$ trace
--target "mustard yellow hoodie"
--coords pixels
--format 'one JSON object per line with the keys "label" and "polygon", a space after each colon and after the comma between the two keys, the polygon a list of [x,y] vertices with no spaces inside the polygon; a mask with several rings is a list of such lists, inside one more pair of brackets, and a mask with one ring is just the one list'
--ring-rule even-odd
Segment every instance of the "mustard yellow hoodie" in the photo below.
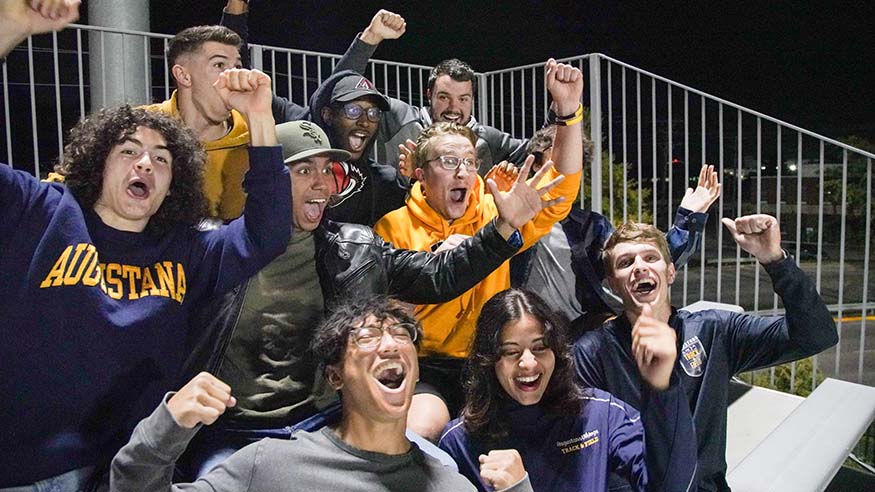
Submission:
{"label": "mustard yellow hoodie", "polygon": [[[245,173],[249,170],[248,149],[250,137],[245,119],[238,111],[232,110],[232,127],[229,133],[217,140],[201,143],[208,156],[204,174],[204,192],[208,202],[211,216],[229,220],[242,216],[245,197],[242,184]],[[176,91],[174,91],[170,99],[160,103],[144,106],[146,110],[159,111],[180,119]]]}
{"label": "mustard yellow hoodie", "polygon": [[[446,239],[453,234],[474,235],[479,229],[499,215],[491,194],[484,193],[485,185],[479,175],[471,194],[470,201],[464,215],[450,223],[444,219],[428,205],[418,182],[413,185],[405,206],[387,214],[377,222],[374,228],[377,233],[396,247],[427,252],[433,244]],[[424,336],[420,350],[420,356],[439,355],[457,357],[466,357],[482,305],[495,294],[510,287],[510,272],[509,263],[505,262],[475,287],[454,300],[443,304],[417,306],[416,313],[424,328]],[[524,243],[521,251],[531,246],[549,231],[555,223],[567,216],[578,193],[582,172],[566,176],[566,179],[543,198],[567,197],[565,201],[542,211],[520,229]],[[542,182],[547,182],[559,175],[552,168]]]}

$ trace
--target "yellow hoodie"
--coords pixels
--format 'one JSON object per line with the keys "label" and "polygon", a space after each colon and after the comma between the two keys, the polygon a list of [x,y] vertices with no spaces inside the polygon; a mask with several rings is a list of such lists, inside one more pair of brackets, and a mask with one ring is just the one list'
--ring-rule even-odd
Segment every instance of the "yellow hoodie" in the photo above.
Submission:
{"label": "yellow hoodie", "polygon": [[[474,235],[479,229],[499,215],[491,194],[484,193],[485,186],[483,180],[478,176],[467,208],[463,216],[450,223],[444,219],[428,205],[418,182],[413,185],[405,206],[387,214],[377,222],[374,228],[378,234],[398,248],[422,251],[429,251],[432,245],[454,234]],[[506,262],[477,285],[454,300],[443,304],[417,306],[416,315],[423,325],[424,335],[420,350],[420,356],[440,355],[455,357],[466,357],[482,305],[495,294],[510,287],[510,264]],[[520,229],[524,243],[521,251],[529,247],[550,231],[553,225],[567,216],[578,193],[582,172],[566,176],[566,179],[543,198],[567,197],[564,202],[543,210]],[[560,174],[551,169],[542,182],[547,182]]]}
{"label": "yellow hoodie", "polygon": [[[244,118],[238,111],[232,110],[232,127],[228,134],[217,140],[201,143],[208,156],[204,174],[204,192],[209,205],[209,214],[227,221],[242,215],[245,198],[242,184],[245,173],[249,170],[248,147],[250,140],[248,127]],[[143,106],[146,110],[159,111],[180,119],[176,90],[169,99],[161,103]]]}

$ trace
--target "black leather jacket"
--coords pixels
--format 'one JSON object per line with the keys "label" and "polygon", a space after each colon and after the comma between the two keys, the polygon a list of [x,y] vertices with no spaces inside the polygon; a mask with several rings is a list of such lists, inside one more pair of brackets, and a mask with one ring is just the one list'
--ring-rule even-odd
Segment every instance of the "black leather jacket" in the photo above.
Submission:
{"label": "black leather jacket", "polygon": [[[413,304],[435,304],[449,301],[470,289],[517,252],[498,232],[493,220],[455,249],[439,254],[394,248],[366,226],[325,220],[315,233],[317,265],[317,271],[322,288],[326,311],[337,303],[349,298],[380,294],[385,294]],[[207,326],[206,330],[195,330],[199,335],[199,340],[190,340],[191,354],[179,383],[183,384],[201,370],[215,371],[220,363],[238,320],[249,282],[247,281],[222,297],[218,298],[195,316],[192,322],[199,326]]]}

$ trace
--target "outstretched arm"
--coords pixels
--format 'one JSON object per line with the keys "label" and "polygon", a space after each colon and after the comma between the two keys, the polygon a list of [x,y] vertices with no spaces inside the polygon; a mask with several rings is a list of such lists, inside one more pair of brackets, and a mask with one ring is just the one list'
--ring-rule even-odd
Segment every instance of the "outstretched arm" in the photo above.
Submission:
{"label": "outstretched arm", "polygon": [[0,0],[0,58],[5,57],[16,46],[30,35],[59,31],[71,23],[78,19],[81,0]]}
{"label": "outstretched arm", "polygon": [[363,30],[361,34],[356,36],[350,46],[334,68],[333,74],[344,70],[352,70],[366,76],[367,64],[381,42],[387,39],[399,39],[406,31],[406,20],[398,14],[382,9],[376,13],[367,27]]}
{"label": "outstretched arm", "polygon": [[722,218],[724,224],[742,249],[756,257],[771,277],[775,291],[782,299],[786,315],[768,317],[739,314],[727,315],[723,322],[727,348],[734,373],[787,362],[815,354],[837,343],[838,336],[834,320],[811,280],[781,248],[780,243],[781,234],[778,221],[770,215],[757,214],[734,219]]}

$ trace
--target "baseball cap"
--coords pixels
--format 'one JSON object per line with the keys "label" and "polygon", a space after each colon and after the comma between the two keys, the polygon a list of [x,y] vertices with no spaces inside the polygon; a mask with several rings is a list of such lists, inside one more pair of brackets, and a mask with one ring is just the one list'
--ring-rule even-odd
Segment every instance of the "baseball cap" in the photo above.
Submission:
{"label": "baseball cap", "polygon": [[344,150],[331,148],[329,140],[324,131],[317,125],[309,121],[292,121],[277,125],[276,130],[278,141],[282,145],[284,163],[289,163],[317,155],[326,155],[336,161],[345,161],[351,158],[350,153]]}
{"label": "baseball cap", "polygon": [[365,77],[358,74],[354,74],[343,77],[334,85],[331,96],[331,102],[349,102],[363,97],[370,96],[374,99],[378,107],[384,111],[389,111],[389,99],[377,90],[372,82]]}

